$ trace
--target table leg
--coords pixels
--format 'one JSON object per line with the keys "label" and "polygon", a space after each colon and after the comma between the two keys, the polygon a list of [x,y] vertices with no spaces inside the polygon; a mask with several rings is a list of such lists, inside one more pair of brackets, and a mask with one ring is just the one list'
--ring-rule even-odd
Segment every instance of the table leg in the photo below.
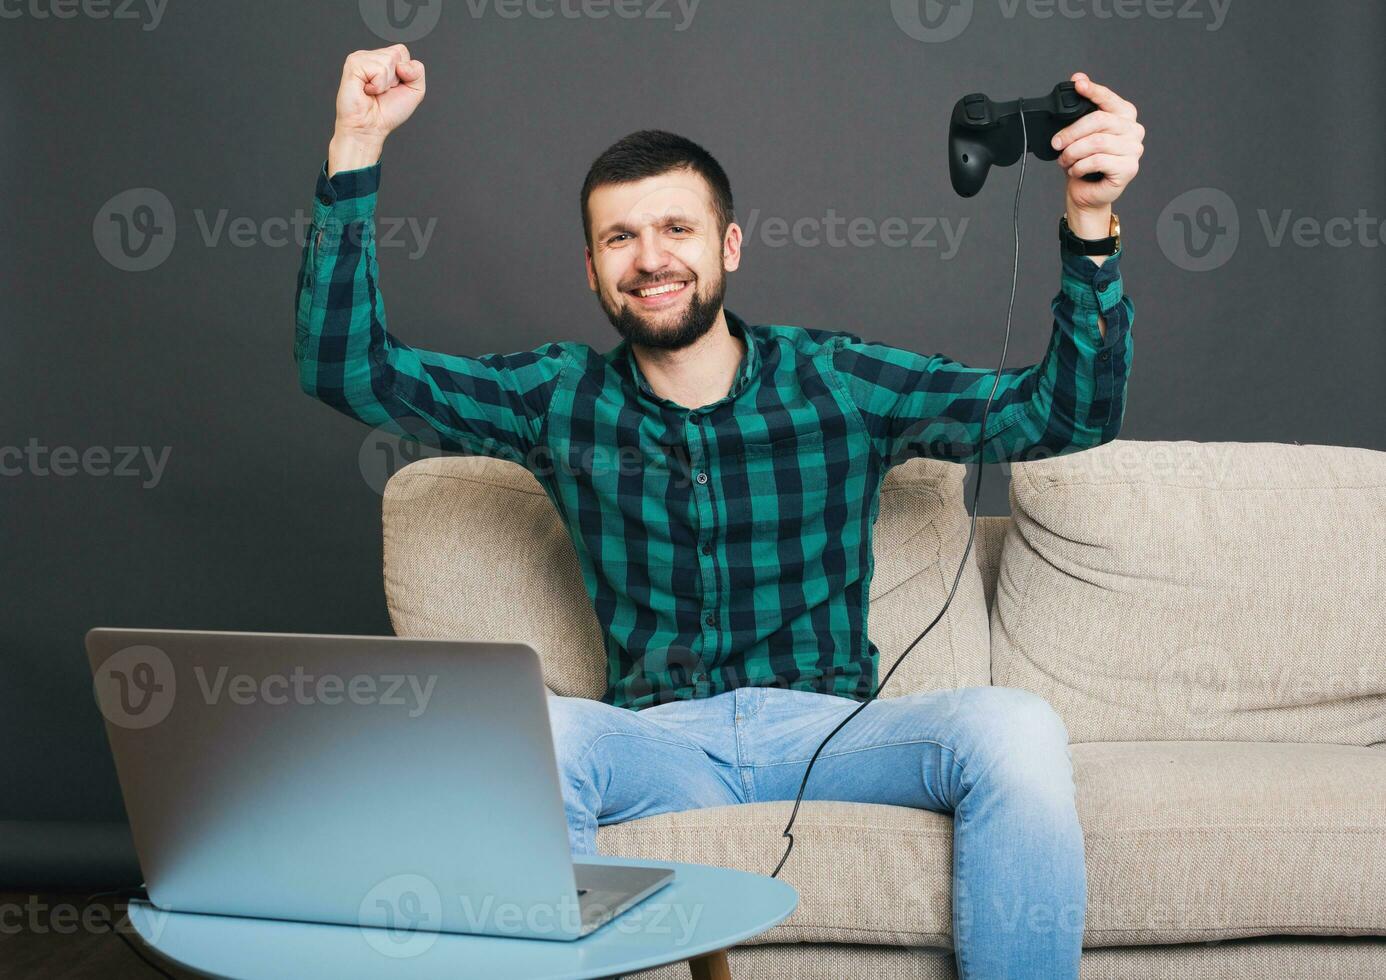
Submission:
{"label": "table leg", "polygon": [[727,952],[725,949],[693,958],[688,961],[693,980],[731,980]]}

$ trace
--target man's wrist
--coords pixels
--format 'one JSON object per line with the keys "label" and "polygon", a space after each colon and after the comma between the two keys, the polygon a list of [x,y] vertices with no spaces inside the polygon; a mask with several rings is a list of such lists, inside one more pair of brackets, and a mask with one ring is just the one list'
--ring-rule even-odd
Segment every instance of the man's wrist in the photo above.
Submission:
{"label": "man's wrist", "polygon": [[[1097,208],[1083,208],[1076,205],[1069,199],[1066,206],[1066,219],[1069,232],[1078,238],[1093,241],[1098,241],[1112,236],[1112,220],[1113,210],[1110,204]],[[1114,252],[1109,252],[1104,254],[1086,256],[1096,265],[1102,265]]]}
{"label": "man's wrist", "polygon": [[1108,237],[1110,233],[1110,224],[1113,211],[1111,205],[1105,205],[1099,209],[1081,208],[1069,202],[1066,207],[1066,214],[1070,230],[1077,236],[1084,239],[1098,240]]}
{"label": "man's wrist", "polygon": [[330,141],[327,159],[327,170],[329,178],[340,172],[372,166],[380,160],[383,149],[383,140],[377,140],[357,135],[337,132]]}

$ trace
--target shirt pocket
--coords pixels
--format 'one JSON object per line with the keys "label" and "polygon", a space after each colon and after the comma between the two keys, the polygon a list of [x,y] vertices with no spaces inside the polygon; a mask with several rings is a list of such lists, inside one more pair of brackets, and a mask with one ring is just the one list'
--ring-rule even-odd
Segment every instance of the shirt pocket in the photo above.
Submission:
{"label": "shirt pocket", "polygon": [[746,478],[747,496],[741,516],[755,532],[777,531],[780,535],[796,534],[820,524],[827,501],[827,490],[823,432],[814,430],[782,438],[773,442],[747,445],[743,457]]}

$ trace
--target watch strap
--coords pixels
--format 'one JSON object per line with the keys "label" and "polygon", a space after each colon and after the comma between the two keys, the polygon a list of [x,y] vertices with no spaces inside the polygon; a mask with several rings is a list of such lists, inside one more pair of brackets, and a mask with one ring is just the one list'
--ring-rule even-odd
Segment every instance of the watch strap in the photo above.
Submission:
{"label": "watch strap", "polygon": [[1060,219],[1059,228],[1059,239],[1065,249],[1073,253],[1086,256],[1109,255],[1115,253],[1119,247],[1119,236],[1113,235],[1100,239],[1086,239],[1078,237],[1071,229],[1064,214]]}

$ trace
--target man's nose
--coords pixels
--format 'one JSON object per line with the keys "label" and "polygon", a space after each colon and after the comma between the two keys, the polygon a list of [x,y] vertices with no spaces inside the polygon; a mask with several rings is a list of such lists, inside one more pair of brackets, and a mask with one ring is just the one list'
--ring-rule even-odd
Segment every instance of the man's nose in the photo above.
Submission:
{"label": "man's nose", "polygon": [[654,272],[664,267],[668,262],[669,256],[658,236],[647,231],[640,236],[638,250],[636,258],[636,267],[643,272]]}

